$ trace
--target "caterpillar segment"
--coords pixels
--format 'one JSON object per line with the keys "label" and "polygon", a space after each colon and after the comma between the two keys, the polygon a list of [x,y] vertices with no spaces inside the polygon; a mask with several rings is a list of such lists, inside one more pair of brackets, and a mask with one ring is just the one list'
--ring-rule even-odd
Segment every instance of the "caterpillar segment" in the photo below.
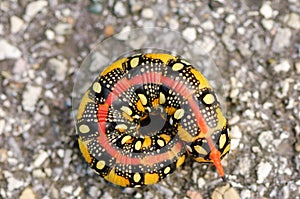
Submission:
{"label": "caterpillar segment", "polygon": [[78,140],[81,151],[87,162],[96,173],[108,181],[123,187],[136,187],[154,184],[165,178],[183,164],[188,155],[193,157],[199,163],[213,163],[222,178],[226,177],[221,164],[221,160],[230,150],[230,138],[226,119],[222,113],[220,104],[214,91],[204,76],[190,64],[181,58],[168,54],[153,53],[151,54],[139,54],[119,59],[106,68],[96,79],[84,95],[78,110],[76,129],[79,136]]}

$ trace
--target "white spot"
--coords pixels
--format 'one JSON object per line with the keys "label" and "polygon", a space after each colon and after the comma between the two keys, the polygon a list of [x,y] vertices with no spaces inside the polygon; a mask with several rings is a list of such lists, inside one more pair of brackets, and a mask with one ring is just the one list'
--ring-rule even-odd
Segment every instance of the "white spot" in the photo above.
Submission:
{"label": "white spot", "polygon": [[123,106],[122,105],[121,110],[130,116],[132,115],[132,111],[129,107]]}
{"label": "white spot", "polygon": [[133,68],[137,67],[139,62],[139,57],[137,57],[133,58],[130,62],[130,66]]}
{"label": "white spot", "polygon": [[168,174],[170,172],[171,168],[169,166],[164,169],[164,174]]}
{"label": "white spot", "polygon": [[182,69],[184,66],[182,63],[175,63],[172,67],[172,68],[174,71],[178,71]]}
{"label": "white spot", "polygon": [[165,95],[161,92],[160,92],[159,96],[160,104],[164,104],[166,101]]}
{"label": "white spot", "polygon": [[140,140],[136,142],[135,145],[135,150],[140,150],[142,145],[142,142]]}
{"label": "white spot", "polygon": [[139,182],[141,179],[141,177],[139,173],[135,173],[133,177],[133,179],[135,182]]}
{"label": "white spot", "polygon": [[122,145],[126,143],[126,142],[132,138],[130,135],[126,135],[126,136],[122,138],[121,143]]}
{"label": "white spot", "polygon": [[121,129],[126,130],[128,127],[124,124],[119,124],[115,126],[115,129]]}
{"label": "white spot", "polygon": [[147,104],[147,100],[146,96],[142,94],[138,94],[139,98],[140,98],[143,105],[146,105]]}

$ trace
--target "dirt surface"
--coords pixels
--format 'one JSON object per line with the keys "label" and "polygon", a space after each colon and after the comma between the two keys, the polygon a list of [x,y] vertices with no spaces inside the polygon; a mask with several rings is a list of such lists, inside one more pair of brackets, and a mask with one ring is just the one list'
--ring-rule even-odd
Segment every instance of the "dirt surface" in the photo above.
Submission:
{"label": "dirt surface", "polygon": [[[32,1],[0,0],[0,198],[34,198],[38,199],[57,198],[144,198],[149,199],[172,198],[277,198],[281,199],[300,198],[300,21],[300,2],[296,0],[278,1],[259,1],[255,0],[229,1],[220,0],[212,1],[155,0],[147,1],[126,0],[122,1],[107,0],[109,1],[45,0]],[[108,183],[92,172],[80,154],[76,140],[72,104],[72,92],[76,75],[84,58],[88,55],[98,42],[117,33],[144,27],[161,27],[177,31],[196,54],[207,53],[216,64],[223,80],[224,92],[218,94],[226,100],[226,114],[229,120],[232,136],[231,152],[222,160],[228,180],[227,185],[220,180],[214,167],[195,163],[189,158],[181,168],[161,182],[152,186],[140,188],[121,188]],[[143,47],[149,38],[142,37],[127,45]],[[205,52],[197,52],[197,46],[202,46]]]}

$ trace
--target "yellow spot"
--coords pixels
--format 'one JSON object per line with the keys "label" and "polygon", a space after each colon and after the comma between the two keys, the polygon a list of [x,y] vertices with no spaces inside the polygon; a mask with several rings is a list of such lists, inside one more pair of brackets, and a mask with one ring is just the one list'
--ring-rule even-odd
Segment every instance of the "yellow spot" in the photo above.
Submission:
{"label": "yellow spot", "polygon": [[172,67],[172,68],[174,71],[178,71],[182,69],[184,66],[182,63],[175,63]]}
{"label": "yellow spot", "polygon": [[183,128],[182,127],[180,124],[178,127],[178,134],[181,140],[185,141],[186,142],[192,142],[196,139],[194,137],[190,135],[188,131],[187,131]]}
{"label": "yellow spot", "polygon": [[194,148],[195,149],[197,153],[204,155],[207,155],[207,151],[201,146],[199,145],[195,145]]}
{"label": "yellow spot", "polygon": [[176,164],[176,168],[180,167],[184,162],[185,160],[185,155],[181,156],[177,161]]}
{"label": "yellow spot", "polygon": [[81,137],[80,136],[78,140],[80,150],[87,163],[91,163],[92,159],[88,150],[87,144],[82,141]]}
{"label": "yellow spot", "polygon": [[222,154],[223,155],[227,153],[230,149],[230,144],[228,144],[224,150]]}
{"label": "yellow spot", "polygon": [[97,93],[100,93],[102,89],[101,84],[99,82],[95,82],[93,85],[93,91]]}
{"label": "yellow spot", "polygon": [[118,68],[123,71],[123,69],[122,64],[128,60],[128,58],[122,58],[116,61],[106,68],[104,70],[101,74],[101,76],[105,76],[106,75],[110,72]]}
{"label": "yellow spot", "polygon": [[155,59],[159,59],[160,60],[165,64],[166,64],[170,61],[169,60],[173,59],[173,60],[177,58],[169,54],[158,54],[152,53],[154,54],[146,54],[145,56],[149,58]]}
{"label": "yellow spot", "polygon": [[121,142],[122,146],[124,144],[132,138],[130,135],[126,135],[126,136],[122,138]]}
{"label": "yellow spot", "polygon": [[165,134],[161,134],[160,137],[165,140],[166,144],[167,143],[170,141],[171,137],[169,135]]}
{"label": "yellow spot", "polygon": [[80,105],[78,109],[77,118],[78,120],[81,119],[86,107],[88,103],[95,103],[94,101],[89,98],[89,95],[90,91],[88,90],[84,95],[82,98]]}
{"label": "yellow spot", "polygon": [[141,179],[141,177],[139,173],[135,173],[133,177],[134,182],[139,182]]}
{"label": "yellow spot", "polygon": [[135,145],[135,150],[140,150],[142,145],[142,142],[140,140],[136,142]]}
{"label": "yellow spot", "polygon": [[98,161],[96,165],[97,169],[102,170],[105,166],[105,161],[101,160],[99,161]]}
{"label": "yellow spot", "polygon": [[223,148],[225,143],[226,143],[226,135],[224,134],[222,134],[219,139],[219,146],[221,150]]}
{"label": "yellow spot", "polygon": [[165,145],[163,140],[162,139],[158,139],[157,142],[160,147],[163,147]]}
{"label": "yellow spot", "polygon": [[164,104],[166,101],[165,95],[161,92],[160,91],[159,98],[159,102],[160,104]]}
{"label": "yellow spot", "polygon": [[177,109],[174,114],[174,118],[178,120],[179,119],[181,119],[184,115],[184,110],[182,109]]}
{"label": "yellow spot", "polygon": [[199,88],[212,88],[208,81],[198,70],[191,68],[190,71],[200,83]]}
{"label": "yellow spot", "polygon": [[139,57],[137,57],[133,58],[130,62],[130,66],[133,68],[137,67],[139,62]]}
{"label": "yellow spot", "polygon": [[209,94],[206,94],[203,98],[204,103],[209,104],[209,105],[214,103],[215,102],[215,98],[213,94],[207,93]]}
{"label": "yellow spot", "polygon": [[170,172],[171,168],[169,166],[164,169],[164,174],[168,174]]}
{"label": "yellow spot", "polygon": [[88,133],[90,130],[90,128],[86,125],[83,124],[79,126],[79,129],[80,133]]}
{"label": "yellow spot", "polygon": [[123,106],[122,105],[121,110],[127,114],[127,115],[131,116],[132,115],[132,111],[129,107]]}
{"label": "yellow spot", "polygon": [[124,124],[119,124],[115,126],[115,129],[119,129],[126,130],[128,127]]}
{"label": "yellow spot", "polygon": [[104,176],[104,180],[105,179],[117,185],[125,187],[130,185],[130,184],[129,180],[124,177],[118,175],[115,171],[115,169],[113,169],[107,174],[109,175]]}
{"label": "yellow spot", "polygon": [[212,162],[212,160],[208,160],[203,158],[204,157],[198,157],[193,159],[196,161],[202,163],[207,163]]}
{"label": "yellow spot", "polygon": [[142,94],[138,94],[139,98],[140,98],[143,105],[146,105],[147,104],[147,100],[146,96]]}
{"label": "yellow spot", "polygon": [[159,180],[159,175],[155,173],[151,174],[152,173],[145,173],[144,179],[145,181],[145,185],[148,185],[157,183]]}
{"label": "yellow spot", "polygon": [[143,143],[142,147],[147,148],[150,146],[151,146],[152,142],[151,138],[148,136],[146,136]]}

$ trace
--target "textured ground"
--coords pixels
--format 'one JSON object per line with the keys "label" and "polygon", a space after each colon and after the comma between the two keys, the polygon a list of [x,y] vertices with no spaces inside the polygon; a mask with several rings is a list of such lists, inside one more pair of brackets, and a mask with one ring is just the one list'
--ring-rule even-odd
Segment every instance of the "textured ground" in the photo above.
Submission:
{"label": "textured ground", "polygon": [[[221,0],[213,1],[155,0],[139,2],[135,0],[113,1],[42,0],[34,1],[0,0],[0,7],[0,198],[55,198],[144,198],[148,199],[169,198],[189,198],[187,194],[194,198],[199,198],[201,194],[205,198],[283,198],[300,198],[300,34],[300,4],[299,0],[273,1],[245,0],[239,1],[229,1]],[[107,183],[92,172],[85,163],[76,145],[74,125],[72,114],[72,91],[76,72],[85,58],[98,41],[102,40],[118,32],[145,26],[165,27],[179,32],[189,46],[203,46],[217,65],[222,77],[225,90],[221,95],[226,99],[227,111],[233,137],[231,153],[223,160],[229,184],[225,185],[218,179],[215,168],[187,161],[182,168],[157,185],[135,189],[122,189]],[[148,37],[133,41],[133,45],[143,47]]]}

